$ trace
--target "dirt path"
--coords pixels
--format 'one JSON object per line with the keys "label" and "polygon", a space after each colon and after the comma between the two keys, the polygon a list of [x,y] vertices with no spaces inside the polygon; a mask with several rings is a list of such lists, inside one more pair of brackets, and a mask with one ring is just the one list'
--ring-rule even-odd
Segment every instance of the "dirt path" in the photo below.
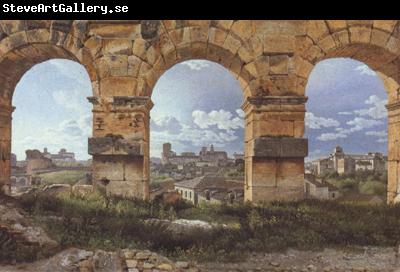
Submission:
{"label": "dirt path", "polygon": [[240,263],[209,263],[201,264],[200,268],[205,271],[297,271],[360,271],[395,271],[400,272],[400,260],[396,258],[395,248],[382,248],[366,247],[358,250],[347,251],[332,249],[327,249],[318,252],[291,250],[281,253],[260,254],[260,253],[253,254],[248,258],[246,262]]}

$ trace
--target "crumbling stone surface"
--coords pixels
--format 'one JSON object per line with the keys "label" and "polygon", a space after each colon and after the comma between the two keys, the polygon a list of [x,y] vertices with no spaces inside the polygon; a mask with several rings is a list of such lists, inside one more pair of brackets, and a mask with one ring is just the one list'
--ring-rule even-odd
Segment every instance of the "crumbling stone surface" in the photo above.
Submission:
{"label": "crumbling stone surface", "polygon": [[23,272],[21,271],[38,272],[48,271],[57,272],[119,272],[145,271],[152,272],[170,271],[185,272],[195,272],[200,271],[194,263],[183,261],[174,262],[163,256],[148,250],[124,249],[117,252],[108,252],[101,250],[90,251],[74,248],[69,248],[48,259],[39,261],[32,263],[21,264],[14,266],[0,266],[0,272]]}
{"label": "crumbling stone surface", "polygon": [[[41,227],[35,225],[26,217],[24,213],[11,202],[3,203],[0,200],[0,250],[10,250],[13,248],[22,254],[29,254],[30,257],[40,257],[47,256],[58,249],[58,243],[50,238]],[[1,260],[4,262],[11,262],[14,260]]]}
{"label": "crumbling stone surface", "polygon": [[72,189],[71,185],[67,184],[52,184],[44,187],[41,191],[43,193],[51,195],[64,194],[70,194],[72,190]]}
{"label": "crumbling stone surface", "polygon": [[308,154],[308,140],[304,138],[282,137],[261,137],[256,139],[255,138],[254,149],[254,154],[255,156],[275,158],[293,158],[300,157],[305,158]]}
{"label": "crumbling stone surface", "polygon": [[125,139],[121,136],[117,136],[111,135],[112,136],[89,138],[89,148],[88,152],[92,155],[125,155],[138,156],[143,155],[141,145],[140,143],[134,141],[130,141]]}
{"label": "crumbling stone surface", "polygon": [[76,184],[72,186],[72,193],[76,195],[83,196],[87,195],[93,192],[94,190],[94,189],[93,185],[83,184]]}

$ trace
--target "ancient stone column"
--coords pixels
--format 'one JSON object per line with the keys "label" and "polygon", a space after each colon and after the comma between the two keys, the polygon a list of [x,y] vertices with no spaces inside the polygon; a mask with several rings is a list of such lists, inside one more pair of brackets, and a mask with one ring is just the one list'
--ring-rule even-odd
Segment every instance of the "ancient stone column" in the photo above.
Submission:
{"label": "ancient stone column", "polygon": [[277,200],[295,200],[304,198],[304,159],[308,154],[308,140],[303,138],[304,130],[305,103],[308,99],[303,96],[266,96],[264,97],[248,97],[242,106],[245,114],[245,201],[266,202]]}
{"label": "ancient stone column", "polygon": [[388,159],[387,166],[388,174],[387,197],[387,203],[395,203],[400,202],[400,132],[400,101],[396,101],[387,105],[388,113]]}
{"label": "ancient stone column", "polygon": [[149,128],[150,110],[153,105],[149,97],[131,96],[115,96],[103,98],[95,97],[90,97],[89,101],[93,103],[93,137],[89,139],[89,152],[93,157],[93,182],[97,188],[103,188],[108,195],[116,195],[131,198],[149,199]]}
{"label": "ancient stone column", "polygon": [[11,152],[11,142],[12,120],[12,114],[14,107],[7,105],[0,104],[0,190],[8,195],[10,192],[10,186],[11,164],[10,160]]}

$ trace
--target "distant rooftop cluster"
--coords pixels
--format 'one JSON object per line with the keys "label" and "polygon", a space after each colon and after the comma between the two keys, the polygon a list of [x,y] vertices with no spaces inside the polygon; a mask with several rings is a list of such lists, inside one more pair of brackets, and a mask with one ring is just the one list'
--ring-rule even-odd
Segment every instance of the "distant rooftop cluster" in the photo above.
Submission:
{"label": "distant rooftop cluster", "polygon": [[[162,164],[177,164],[175,165],[200,162],[206,162],[210,165],[217,166],[223,166],[227,164],[230,160],[226,151],[219,151],[215,150],[212,144],[209,149],[206,147],[202,147],[197,156],[194,152],[184,152],[179,155],[173,151],[171,143],[164,143],[163,145],[162,160]],[[235,153],[234,158],[235,160],[240,159],[244,159],[244,155]]]}
{"label": "distant rooftop cluster", "polygon": [[310,162],[306,164],[306,172],[317,175],[321,175],[329,173],[347,174],[362,170],[366,170],[378,172],[382,172],[387,171],[387,157],[383,153],[377,152],[369,152],[366,154],[345,154],[341,146],[336,146],[332,153],[327,157],[318,159]]}

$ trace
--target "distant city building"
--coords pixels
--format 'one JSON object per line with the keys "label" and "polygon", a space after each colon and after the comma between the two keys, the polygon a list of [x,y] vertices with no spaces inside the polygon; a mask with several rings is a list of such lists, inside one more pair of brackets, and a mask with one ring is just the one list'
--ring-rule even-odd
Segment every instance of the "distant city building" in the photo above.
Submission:
{"label": "distant city building", "polygon": [[215,151],[213,145],[211,145],[210,150],[207,150],[207,147],[202,147],[201,152],[200,150],[199,154],[201,161],[205,161],[209,162],[213,165],[215,166],[224,165],[227,163],[228,159],[228,157],[227,152],[223,151]]}
{"label": "distant city building", "polygon": [[209,175],[198,177],[195,178],[175,183],[175,190],[180,194],[182,198],[196,205],[202,202],[219,203],[223,202],[230,203],[243,200],[243,194],[244,190],[243,181],[239,181],[229,180],[224,177]]}
{"label": "distant city building", "polygon": [[341,196],[341,195],[337,187],[323,180],[317,179],[314,175],[310,174],[306,174],[305,177],[305,184],[304,182],[305,188],[305,197],[308,198],[315,198],[320,199],[331,200],[336,199]]}
{"label": "distant city building", "polygon": [[332,159],[330,158],[324,158],[316,160],[312,162],[311,161],[312,168],[311,173],[314,173],[320,175],[324,174],[333,173],[335,172],[334,163]]}
{"label": "distant city building", "polygon": [[179,155],[176,154],[176,152],[172,151],[172,147],[170,143],[164,143],[163,146],[162,158],[161,159],[163,165],[168,164],[182,165],[192,163],[204,162],[209,166],[222,166],[227,164],[229,160],[228,161],[228,156],[226,151],[218,151],[214,150],[214,146],[212,144],[209,151],[207,147],[203,147],[197,156],[194,152],[184,152]]}
{"label": "distant city building", "polygon": [[383,172],[387,170],[387,156],[385,156],[381,153],[377,152],[370,152],[366,154],[345,154],[341,146],[337,146],[329,157],[316,160],[311,162],[307,164],[308,168],[308,172],[318,175],[321,175],[335,172],[339,174],[345,174],[352,173],[356,171],[364,170],[368,170],[378,172]]}
{"label": "distant city building", "polygon": [[240,154],[235,152],[233,155],[234,161],[236,162],[240,161],[244,161],[244,154]]}
{"label": "distant city building", "polygon": [[38,150],[26,150],[26,162],[27,160],[26,169],[26,173],[29,175],[35,174],[37,172],[43,170],[50,169],[55,167],[51,159],[47,157],[42,153]]}
{"label": "distant city building", "polygon": [[17,156],[13,153],[11,153],[10,164],[11,162],[11,167],[14,168],[17,166]]}
{"label": "distant city building", "polygon": [[68,151],[64,148],[60,149],[61,150],[57,153],[59,154],[52,154],[48,152],[47,148],[44,148],[44,152],[43,153],[44,157],[51,159],[54,162],[74,162],[75,160],[75,154],[72,152],[66,152]]}

